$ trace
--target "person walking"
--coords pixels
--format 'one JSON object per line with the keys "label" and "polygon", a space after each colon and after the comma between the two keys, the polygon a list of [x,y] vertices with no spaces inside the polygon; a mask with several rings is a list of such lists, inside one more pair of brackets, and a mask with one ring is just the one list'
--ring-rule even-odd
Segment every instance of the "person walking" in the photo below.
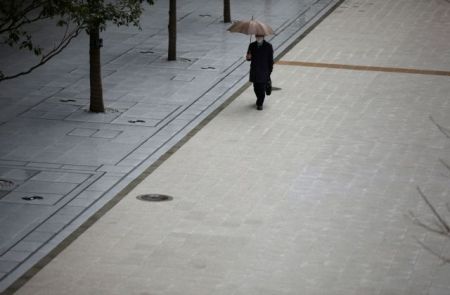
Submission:
{"label": "person walking", "polygon": [[263,35],[256,35],[256,41],[250,43],[247,53],[246,58],[247,61],[251,61],[250,68],[250,80],[253,84],[255,94],[257,98],[256,102],[256,106],[257,110],[263,110],[263,106],[265,98],[266,92],[267,83],[269,83],[271,74],[273,69],[273,47],[269,42],[265,41]]}

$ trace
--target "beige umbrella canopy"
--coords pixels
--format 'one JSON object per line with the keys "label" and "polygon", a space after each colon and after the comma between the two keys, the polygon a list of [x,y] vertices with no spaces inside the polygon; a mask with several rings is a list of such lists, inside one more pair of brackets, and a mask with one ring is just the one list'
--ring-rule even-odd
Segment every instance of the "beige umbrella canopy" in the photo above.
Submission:
{"label": "beige umbrella canopy", "polygon": [[255,20],[251,19],[253,20],[243,21],[237,21],[232,24],[227,30],[231,32],[235,32],[242,33],[248,35],[260,35],[265,36],[274,34],[272,28],[266,24],[263,23],[259,21]]}

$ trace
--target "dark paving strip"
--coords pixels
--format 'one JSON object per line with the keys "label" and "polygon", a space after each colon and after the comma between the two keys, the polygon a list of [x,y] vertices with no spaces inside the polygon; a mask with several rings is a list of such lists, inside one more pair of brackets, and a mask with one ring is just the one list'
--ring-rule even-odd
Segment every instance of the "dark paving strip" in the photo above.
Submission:
{"label": "dark paving strip", "polygon": [[450,76],[450,71],[430,70],[407,68],[386,67],[368,66],[354,65],[342,64],[320,63],[312,62],[290,61],[279,60],[276,64],[282,65],[299,66],[308,67],[325,68],[342,69],[347,70],[370,71],[386,72],[399,73],[418,74],[427,75]]}

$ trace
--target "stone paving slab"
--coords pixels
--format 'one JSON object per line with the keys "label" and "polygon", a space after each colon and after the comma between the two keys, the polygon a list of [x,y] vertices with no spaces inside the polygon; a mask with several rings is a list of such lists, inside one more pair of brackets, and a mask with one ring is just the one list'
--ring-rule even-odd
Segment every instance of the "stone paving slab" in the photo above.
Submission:
{"label": "stone paving slab", "polygon": [[[419,198],[416,187],[420,186],[440,212],[444,212],[450,191],[448,173],[441,160],[448,161],[450,143],[444,132],[449,125],[449,77],[422,75],[277,65],[273,74],[274,85],[281,89],[268,98],[263,113],[254,109],[254,93],[249,87],[160,166],[22,287],[16,294],[259,294],[353,294],[402,295],[419,294],[442,295],[450,294],[449,267],[423,248],[418,240],[444,255],[450,255],[448,240],[417,227],[406,215],[410,210],[425,220],[432,218],[429,209]],[[393,64],[385,62],[384,66],[419,67],[422,54],[429,44],[420,40],[440,39],[441,35],[430,35],[430,30],[447,36],[450,26],[438,15],[449,15],[450,6],[446,1],[348,0],[284,56],[282,60],[365,64],[378,65],[370,56],[376,50],[382,57],[385,47],[377,37],[395,20],[405,22],[395,28],[398,38],[390,40],[389,47],[397,49],[391,57]],[[135,196],[150,192],[166,193],[174,197],[174,201],[163,203],[142,203]],[[437,57],[428,63],[426,69],[450,69]],[[29,242],[10,255],[12,259],[20,259],[21,250],[36,246]],[[409,53],[406,37],[415,40],[415,53]],[[355,40],[355,45],[341,43],[340,39]],[[423,26],[423,16],[428,16],[428,26]],[[7,270],[11,265],[3,262],[0,267]],[[358,56],[353,60],[346,60],[348,54]],[[439,122],[445,129],[439,129],[434,122]],[[360,14],[374,17],[361,19]]]}
{"label": "stone paving slab", "polygon": [[[61,54],[46,65],[28,76],[0,83],[0,98],[2,105],[0,112],[0,171],[13,171],[1,177],[15,182],[14,187],[0,190],[0,210],[6,213],[1,216],[0,290],[4,289],[39,260],[152,164],[244,85],[248,79],[248,66],[243,57],[248,41],[246,36],[225,32],[228,25],[221,22],[222,4],[201,0],[178,3],[178,61],[166,62],[168,2],[160,1],[147,8],[142,19],[142,30],[111,27],[101,35],[105,42],[102,51],[102,72],[105,102],[108,109],[104,115],[87,113],[89,92],[87,39],[85,35],[80,36]],[[271,39],[278,55],[334,5],[336,0],[273,1],[261,3],[253,0],[233,3],[232,19],[249,19],[252,15],[271,24],[277,33]],[[26,67],[33,60],[5,47],[1,47],[0,67],[6,71]],[[61,33],[49,23],[36,31],[37,39],[42,40],[43,45],[52,43],[52,37]],[[19,174],[36,173],[29,177],[17,179],[11,175],[14,171]],[[21,198],[43,197],[26,201]]]}

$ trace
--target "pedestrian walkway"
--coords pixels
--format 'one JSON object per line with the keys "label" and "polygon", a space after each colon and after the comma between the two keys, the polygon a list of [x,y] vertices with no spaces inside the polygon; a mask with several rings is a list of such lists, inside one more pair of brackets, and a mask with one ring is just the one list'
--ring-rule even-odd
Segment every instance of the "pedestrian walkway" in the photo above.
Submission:
{"label": "pedestrian walkway", "polygon": [[[391,0],[347,0],[279,61],[271,78],[278,89],[269,97],[262,113],[255,110],[252,89],[248,88],[81,235],[17,291],[17,295],[80,294],[181,294],[248,295],[283,294],[450,295],[450,268],[421,246],[421,242],[443,255],[450,255],[449,241],[415,225],[407,215],[412,212],[424,221],[433,218],[415,188],[419,186],[443,215],[449,194],[449,171],[444,164],[450,162],[448,130],[450,126],[449,76],[388,71],[366,71],[352,67],[406,68],[421,71],[450,71],[449,51],[446,40],[450,40],[450,5],[447,1]],[[137,200],[137,195],[156,193],[172,195],[173,201],[156,203]],[[338,64],[350,67],[336,68],[320,65]]]}
{"label": "pedestrian walkway", "polygon": [[[147,7],[142,19],[142,29],[109,27],[103,34],[102,68],[105,104],[108,109],[104,115],[87,113],[89,92],[88,41],[85,35],[78,38],[57,57],[28,76],[0,83],[0,211],[0,292],[12,283],[137,178],[200,123],[248,82],[248,65],[243,59],[248,43],[248,36],[226,32],[228,25],[222,22],[222,1],[188,0],[178,2],[178,60],[172,63],[166,60],[167,45],[168,1],[155,1],[155,5]],[[252,16],[270,24],[277,33],[270,38],[278,55],[333,7],[338,0],[275,0],[269,1],[250,0],[232,2],[232,19],[248,19]],[[9,48],[1,47],[0,68],[5,71],[23,69],[30,63],[30,59]],[[49,24],[44,28],[33,28],[35,38],[52,46],[52,39],[58,36],[57,29]]]}

